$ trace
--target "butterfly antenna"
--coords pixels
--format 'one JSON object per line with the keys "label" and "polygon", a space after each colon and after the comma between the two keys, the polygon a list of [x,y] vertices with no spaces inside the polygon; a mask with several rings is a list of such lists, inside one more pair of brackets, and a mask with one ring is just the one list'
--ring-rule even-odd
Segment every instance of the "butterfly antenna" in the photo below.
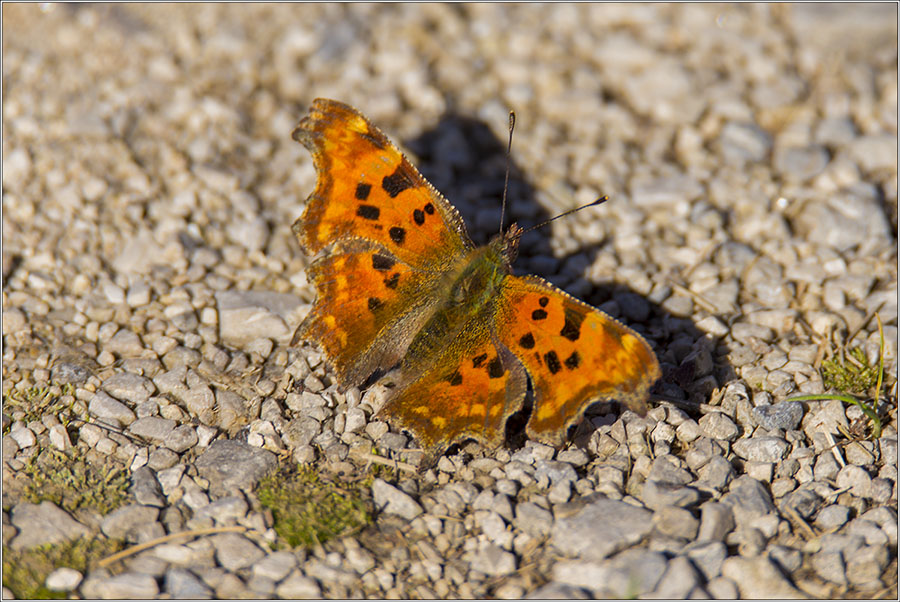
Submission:
{"label": "butterfly antenna", "polygon": [[564,212],[539,224],[530,227],[522,231],[521,234],[523,234],[542,227],[556,220],[590,207],[598,205],[609,200],[609,196],[605,195],[592,202],[570,210]]}
{"label": "butterfly antenna", "polygon": [[507,194],[510,169],[510,164],[511,144],[516,120],[514,111],[509,111],[509,132],[508,145],[506,155],[506,168],[505,179],[502,197],[500,227],[500,231],[502,234],[504,225]]}

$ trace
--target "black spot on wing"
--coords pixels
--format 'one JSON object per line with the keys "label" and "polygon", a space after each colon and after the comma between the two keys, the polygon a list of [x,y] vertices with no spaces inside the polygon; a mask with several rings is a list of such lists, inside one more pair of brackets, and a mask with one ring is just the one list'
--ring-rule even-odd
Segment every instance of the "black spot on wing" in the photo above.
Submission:
{"label": "black spot on wing", "polygon": [[394,273],[388,278],[384,282],[385,286],[390,289],[395,289],[398,285],[400,274],[398,273]]}
{"label": "black spot on wing", "polygon": [[493,379],[502,377],[504,375],[505,371],[499,357],[495,357],[488,365],[488,373],[490,378]]}
{"label": "black spot on wing", "polygon": [[402,162],[392,174],[383,178],[382,183],[383,188],[391,198],[395,198],[403,191],[414,186],[408,175],[404,170],[404,165]]}
{"label": "black spot on wing", "polygon": [[535,340],[532,333],[529,332],[521,337],[519,341],[519,345],[523,348],[530,349],[534,348],[535,344]]}
{"label": "black spot on wing", "polygon": [[376,297],[370,297],[368,300],[368,306],[369,310],[374,312],[382,305],[382,301]]}
{"label": "black spot on wing", "polygon": [[377,254],[373,254],[372,259],[372,266],[374,270],[381,271],[385,271],[389,270],[394,266],[396,262],[392,258]]}
{"label": "black spot on wing", "polygon": [[579,339],[581,326],[584,316],[568,310],[565,310],[565,323],[559,334],[571,341],[575,341]]}
{"label": "black spot on wing", "polygon": [[371,185],[366,183],[358,183],[355,194],[356,199],[362,201],[367,200],[371,190]]}
{"label": "black spot on wing", "polygon": [[542,309],[537,309],[532,312],[532,320],[538,321],[546,319],[548,315],[546,311]]}
{"label": "black spot on wing", "polygon": [[544,359],[548,369],[549,369],[552,374],[556,374],[560,371],[562,367],[560,363],[559,359],[555,351],[550,351],[544,355]]}
{"label": "black spot on wing", "polygon": [[565,361],[565,365],[569,370],[573,370],[579,367],[580,363],[580,357],[576,349]]}
{"label": "black spot on wing", "polygon": [[453,373],[447,376],[445,380],[452,386],[457,386],[462,384],[462,376],[458,370]]}
{"label": "black spot on wing", "polygon": [[423,211],[419,209],[415,209],[413,213],[413,218],[415,223],[420,226],[424,224],[425,220],[425,215]]}
{"label": "black spot on wing", "polygon": [[389,235],[392,241],[401,246],[405,240],[406,232],[404,228],[395,226],[389,229]]}
{"label": "black spot on wing", "polygon": [[473,368],[477,368],[481,366],[487,358],[488,357],[486,353],[478,356],[472,359],[473,364]]}
{"label": "black spot on wing", "polygon": [[547,306],[549,302],[549,298],[545,296],[539,298],[539,303],[541,307],[545,307]]}
{"label": "black spot on wing", "polygon": [[428,215],[432,215],[435,213],[435,209],[433,205],[434,204],[429,203],[424,206],[424,210]]}
{"label": "black spot on wing", "polygon": [[360,205],[357,209],[356,214],[364,219],[371,220],[379,220],[380,212],[379,208],[372,205]]}

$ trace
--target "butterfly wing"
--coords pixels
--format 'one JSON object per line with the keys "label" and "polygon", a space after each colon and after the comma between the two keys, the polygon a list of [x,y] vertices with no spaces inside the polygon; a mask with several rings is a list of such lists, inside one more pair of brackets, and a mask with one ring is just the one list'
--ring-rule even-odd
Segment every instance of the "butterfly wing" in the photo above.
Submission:
{"label": "butterfly wing", "polygon": [[293,133],[293,138],[306,146],[312,154],[318,177],[315,191],[309,196],[304,214],[292,227],[306,253],[314,255],[336,240],[347,237],[359,237],[380,243],[396,258],[411,266],[426,268],[444,264],[451,258],[472,247],[463,222],[455,208],[434,189],[383,133],[352,107],[332,100],[316,99]]}
{"label": "butterfly wing", "polygon": [[[526,376],[521,364],[512,354],[490,331],[488,316],[480,315],[468,321],[429,367],[411,382],[405,382],[402,368],[394,395],[379,411],[379,415],[387,416],[395,426],[411,431],[433,457],[449,445],[467,437],[476,438],[494,447],[503,442],[505,420],[520,408],[527,389]],[[390,380],[393,376],[389,375],[383,380]]]}
{"label": "butterfly wing", "polygon": [[316,342],[327,356],[340,382],[346,386],[359,384],[377,369],[388,369],[401,360],[410,341],[430,313],[426,309],[434,303],[429,285],[434,276],[400,262],[381,245],[362,239],[343,239],[330,246],[328,252],[314,261],[306,273],[318,292],[316,303],[295,334],[295,341],[302,339]]}
{"label": "butterfly wing", "polygon": [[317,172],[317,186],[308,199],[304,214],[292,227],[306,253],[318,256],[307,272],[318,293],[315,306],[294,335],[294,342],[303,339],[316,343],[324,350],[343,387],[360,384],[375,370],[392,368],[404,355],[407,347],[438,300],[439,279],[473,247],[457,211],[423,178],[387,137],[352,107],[332,100],[316,99],[292,135],[311,151]]}
{"label": "butterfly wing", "polygon": [[534,407],[526,429],[530,437],[558,444],[564,441],[567,427],[580,419],[590,400],[617,399],[642,415],[646,413],[649,389],[660,376],[659,364],[651,348],[641,336],[602,312],[578,300],[536,276],[517,277],[510,276],[505,279],[495,319],[500,342],[507,346],[524,365],[531,380],[534,393]]}

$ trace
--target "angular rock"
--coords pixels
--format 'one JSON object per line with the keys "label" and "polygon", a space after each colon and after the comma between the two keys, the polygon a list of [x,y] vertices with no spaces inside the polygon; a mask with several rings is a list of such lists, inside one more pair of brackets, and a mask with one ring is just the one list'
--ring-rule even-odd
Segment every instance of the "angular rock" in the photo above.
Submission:
{"label": "angular rock", "polygon": [[648,535],[652,529],[652,514],[648,511],[619,501],[615,501],[593,493],[586,501],[586,505],[566,518],[557,518],[551,530],[550,542],[565,555],[591,560],[601,560],[614,553],[638,542]]}
{"label": "angular rock", "polygon": [[276,465],[276,459],[274,454],[266,450],[252,447],[244,443],[232,440],[218,440],[211,444],[195,462],[199,474],[210,481],[209,490],[216,495],[225,495],[233,489],[250,489]]}
{"label": "angular rock", "polygon": [[90,535],[90,529],[74,519],[67,513],[49,501],[44,501],[39,504],[20,503],[13,507],[12,511],[11,522],[19,531],[10,543],[10,547],[15,550],[29,549],[44,545],[61,543],[84,536]]}
{"label": "angular rock", "polygon": [[804,593],[794,587],[783,575],[775,564],[766,556],[747,558],[740,556],[732,556],[724,560],[722,567],[722,575],[732,580],[737,586],[742,598],[761,599],[802,599],[807,597]]}
{"label": "angular rock", "polygon": [[423,512],[422,508],[411,496],[396,488],[381,479],[375,479],[372,486],[373,497],[376,508],[377,508],[388,514],[395,514],[407,519],[411,520]]}

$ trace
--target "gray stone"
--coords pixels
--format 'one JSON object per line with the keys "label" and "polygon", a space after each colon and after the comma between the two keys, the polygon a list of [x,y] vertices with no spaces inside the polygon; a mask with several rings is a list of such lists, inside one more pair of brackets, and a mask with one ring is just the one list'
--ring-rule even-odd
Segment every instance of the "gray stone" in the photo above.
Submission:
{"label": "gray stone", "polygon": [[381,479],[375,479],[372,486],[373,497],[376,508],[388,514],[395,514],[410,521],[423,512],[422,508],[411,496],[396,488]]}
{"label": "gray stone", "polygon": [[776,404],[755,406],[752,410],[751,415],[756,425],[760,426],[768,431],[779,429],[786,431],[796,429],[802,419],[804,412],[802,403],[793,401],[785,401]]}
{"label": "gray stone", "polygon": [[172,467],[178,462],[179,458],[177,454],[166,448],[156,448],[149,454],[147,467],[148,466],[156,471],[164,470]]}
{"label": "gray stone", "polygon": [[81,537],[90,535],[90,529],[74,519],[67,513],[49,501],[44,501],[39,504],[19,503],[12,508],[11,522],[19,531],[10,543],[10,547],[15,550],[29,549],[44,545],[61,543]]}
{"label": "gray stone", "polygon": [[711,501],[704,503],[701,507],[701,520],[697,538],[698,541],[724,541],[726,535],[732,531],[735,525],[734,516],[730,505],[718,502]]}
{"label": "gray stone", "polygon": [[165,506],[166,502],[159,483],[153,470],[146,466],[142,466],[134,471],[132,475],[132,483],[131,492],[139,504],[161,508]]}
{"label": "gray stone", "polygon": [[722,440],[733,441],[739,436],[739,430],[736,424],[727,416],[720,412],[711,412],[702,416],[698,422],[703,436],[713,439]]}
{"label": "gray stone", "polygon": [[869,493],[871,482],[871,478],[864,468],[853,465],[845,465],[839,472],[836,478],[836,484],[839,489],[850,488],[850,493],[855,496],[860,497],[865,497]]}
{"label": "gray stone", "polygon": [[793,586],[783,575],[775,564],[767,556],[761,556],[750,558],[739,556],[732,556],[724,560],[722,567],[722,575],[732,580],[736,585],[742,598],[761,599],[796,599],[807,598],[804,594]]}
{"label": "gray stone", "polygon": [[553,485],[563,482],[567,482],[574,483],[578,478],[577,474],[571,465],[563,462],[548,460],[538,460],[535,464],[535,471],[533,476],[538,482],[539,486],[546,487],[546,483]]}
{"label": "gray stone", "polygon": [[638,542],[648,535],[652,529],[651,513],[646,510],[594,494],[585,498],[586,505],[570,515],[556,520],[551,531],[551,543],[565,555],[592,560],[601,560],[614,553]]}
{"label": "gray stone", "polygon": [[222,291],[215,293],[219,319],[220,338],[228,344],[240,347],[262,337],[272,339],[281,344],[288,343],[299,320],[298,312],[302,305],[299,298],[291,294],[262,291]]}
{"label": "gray stone", "polygon": [[817,512],[823,501],[822,497],[816,492],[815,487],[808,484],[800,487],[784,496],[781,501],[780,506],[783,512],[795,511],[802,518],[807,519],[811,517]]}
{"label": "gray stone", "polygon": [[708,581],[719,575],[721,571],[721,566],[728,554],[727,546],[721,541],[707,541],[705,542],[696,542],[685,548],[683,551],[704,576],[704,578]]}
{"label": "gray stone", "polygon": [[790,444],[782,438],[776,437],[753,437],[747,438],[739,439],[733,443],[732,448],[736,455],[747,460],[757,462],[777,462],[785,458],[790,450]]}
{"label": "gray stone", "polygon": [[203,507],[196,512],[192,520],[202,521],[208,519],[210,519],[218,524],[232,523],[245,517],[249,508],[247,503],[243,497],[235,496],[227,496],[219,499]]}
{"label": "gray stone", "polygon": [[322,593],[320,587],[316,581],[302,574],[299,570],[296,570],[277,586],[275,593],[279,598],[288,599],[318,599],[322,597]]}
{"label": "gray stone", "polygon": [[696,537],[699,525],[699,521],[689,511],[682,508],[671,506],[665,506],[658,509],[654,513],[652,520],[657,531],[667,536],[688,540],[692,540]]}
{"label": "gray stone", "polygon": [[127,426],[136,420],[136,416],[133,411],[126,406],[102,391],[97,391],[90,400],[88,410],[94,416],[109,424],[120,426]]}
{"label": "gray stone", "polygon": [[856,518],[849,523],[843,532],[848,535],[862,537],[867,545],[885,545],[889,542],[887,535],[880,525],[868,520],[861,518]]}
{"label": "gray stone", "polygon": [[722,155],[729,161],[738,163],[762,161],[768,154],[772,144],[770,136],[764,131],[754,124],[749,123],[729,122],[723,127],[719,137],[719,143]]}
{"label": "gray stone", "polygon": [[211,492],[217,495],[224,495],[237,488],[245,489],[253,486],[275,466],[276,460],[274,453],[233,440],[219,440],[212,443],[195,462],[199,474],[209,480]]}
{"label": "gray stone", "polygon": [[840,251],[845,251],[857,246],[864,250],[882,244],[889,244],[891,227],[879,205],[878,192],[871,183],[858,182],[842,190],[830,194],[820,203],[809,203],[793,217],[793,225],[795,234],[807,240],[819,240]]}
{"label": "gray stone", "polygon": [[889,545],[893,546],[897,546],[898,540],[897,514],[895,510],[886,506],[880,506],[872,509],[863,514],[860,518],[873,522],[879,525],[887,536]]}
{"label": "gray stone", "polygon": [[191,448],[197,444],[199,440],[196,429],[192,425],[185,424],[176,427],[165,437],[165,446],[176,453],[181,453]]}
{"label": "gray stone", "polygon": [[787,180],[797,182],[809,180],[824,170],[829,161],[829,154],[827,150],[819,146],[814,145],[805,147],[795,147],[780,149],[775,153],[774,164],[777,171]]}
{"label": "gray stone", "polygon": [[770,557],[781,566],[787,574],[792,574],[801,567],[803,560],[803,555],[799,550],[781,545],[772,545],[768,550]]}
{"label": "gray stone", "polygon": [[553,517],[551,513],[531,502],[523,502],[516,505],[515,512],[515,517],[513,524],[520,530],[534,537],[539,538],[546,536],[550,532],[553,522]]}
{"label": "gray stone", "polygon": [[128,431],[132,434],[156,444],[162,443],[173,429],[177,423],[173,420],[161,418],[156,416],[147,416],[138,419],[129,426]]}
{"label": "gray stone", "polygon": [[697,471],[702,484],[717,490],[722,490],[730,483],[735,473],[732,464],[722,456],[717,455],[711,457],[708,462]]}
{"label": "gray stone", "polygon": [[569,584],[552,581],[539,587],[526,595],[525,599],[542,600],[586,600],[591,598],[589,592],[584,589]]}
{"label": "gray stone", "polygon": [[81,582],[84,576],[80,572],[68,567],[62,567],[55,570],[48,575],[45,581],[45,585],[49,591],[54,591],[65,592],[74,590]]}
{"label": "gray stone", "polygon": [[841,585],[845,585],[847,582],[843,557],[840,552],[832,552],[820,551],[812,556],[811,561],[811,565],[818,576],[827,581]]}
{"label": "gray stone", "polygon": [[251,566],[266,554],[253,542],[243,535],[236,533],[226,533],[210,537],[216,551],[216,560],[222,567],[231,572]]}
{"label": "gray stone", "polygon": [[698,490],[692,487],[686,487],[667,482],[647,480],[644,484],[641,493],[642,500],[646,506],[654,510],[667,506],[671,506],[686,507],[694,504],[701,498]]}
{"label": "gray stone", "polygon": [[115,398],[121,401],[133,404],[138,404],[146,401],[156,392],[156,388],[151,380],[137,374],[125,372],[115,374],[104,381],[102,386],[105,391]]}
{"label": "gray stone", "polygon": [[[141,356],[144,352],[144,348],[139,336],[135,332],[122,328],[117,331],[103,346],[104,351],[115,354],[122,358],[136,358]],[[117,397],[112,391],[109,392]],[[106,387],[106,383],[104,383],[104,388]]]}
{"label": "gray stone", "polygon": [[172,567],[165,572],[164,585],[165,591],[170,595],[172,599],[212,599],[215,593],[201,580],[188,570],[184,568]]}
{"label": "gray stone", "polygon": [[815,520],[815,525],[824,531],[833,531],[843,526],[849,519],[850,510],[848,507],[835,504],[832,504],[820,510]]}
{"label": "gray stone", "polygon": [[516,559],[515,555],[502,549],[502,548],[493,543],[485,542],[479,549],[476,554],[472,557],[471,564],[472,569],[476,570],[490,576],[499,576],[511,574],[516,570]]}
{"label": "gray stone", "polygon": [[654,590],[657,586],[666,569],[666,559],[661,553],[638,548],[624,551],[613,558],[605,561],[592,561],[583,559],[559,561],[553,566],[553,581],[590,590],[593,597],[621,598],[642,596]]}
{"label": "gray stone", "polygon": [[271,579],[277,583],[286,577],[297,567],[298,559],[293,553],[285,551],[281,551],[268,554],[252,566],[253,574]]}
{"label": "gray stone", "polygon": [[[51,371],[51,380],[61,384],[67,384],[80,385],[87,381],[91,375],[91,371],[86,367],[78,363],[66,361],[59,361],[52,366]],[[4,329],[5,333],[10,331]]]}
{"label": "gray stone", "polygon": [[739,592],[735,583],[730,579],[723,577],[717,577],[706,583],[706,590],[713,599],[726,600],[732,600],[739,598]]}
{"label": "gray stone", "polygon": [[157,581],[151,575],[134,572],[126,572],[94,582],[91,593],[86,593],[86,598],[95,597],[103,599],[150,599],[156,597],[159,592]]}
{"label": "gray stone", "polygon": [[846,573],[848,580],[851,584],[869,587],[879,582],[889,560],[889,553],[887,547],[879,545],[880,546],[865,546],[846,559]]}
{"label": "gray stone", "polygon": [[732,482],[728,493],[723,497],[722,502],[731,506],[735,521],[738,526],[742,526],[759,517],[775,511],[775,507],[767,490],[759,481],[747,476],[740,476]]}
{"label": "gray stone", "polygon": [[652,594],[648,595],[647,598],[654,599],[667,599],[680,600],[687,599],[690,592],[700,585],[697,573],[690,560],[682,556],[676,556],[669,561],[668,566],[658,585]]}
{"label": "gray stone", "polygon": [[112,539],[124,539],[136,529],[148,523],[156,521],[160,511],[153,507],[135,504],[131,504],[117,509],[104,517],[101,523],[101,531],[108,537]]}

